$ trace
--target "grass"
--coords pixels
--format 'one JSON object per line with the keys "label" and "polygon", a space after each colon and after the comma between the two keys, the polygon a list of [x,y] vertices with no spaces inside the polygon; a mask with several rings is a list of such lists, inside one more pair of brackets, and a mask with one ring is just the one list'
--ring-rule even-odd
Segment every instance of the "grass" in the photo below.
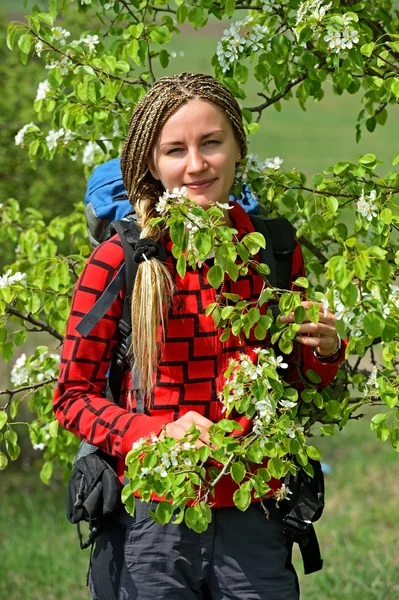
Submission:
{"label": "grass", "polygon": [[[321,520],[316,526],[325,566],[321,572],[307,576],[302,576],[302,565],[299,553],[295,552],[295,564],[300,578],[303,600],[396,600],[399,596],[397,538],[397,525],[399,518],[397,466],[397,455],[388,444],[381,445],[369,430],[368,420],[350,423],[340,435],[321,440],[325,460],[332,468],[332,473],[327,476],[327,507]],[[85,586],[85,578],[88,562],[88,553],[79,549],[75,527],[68,523],[65,516],[65,489],[59,478],[47,488],[40,483],[37,468],[29,468],[19,472],[9,471],[2,475],[1,486],[2,509],[0,513],[0,563],[3,567],[0,582],[0,597],[9,600],[88,600],[90,596]]]}

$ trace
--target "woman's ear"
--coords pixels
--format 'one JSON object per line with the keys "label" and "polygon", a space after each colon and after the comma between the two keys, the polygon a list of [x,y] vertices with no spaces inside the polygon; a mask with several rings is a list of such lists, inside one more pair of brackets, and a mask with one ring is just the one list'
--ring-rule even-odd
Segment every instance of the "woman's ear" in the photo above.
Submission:
{"label": "woman's ear", "polygon": [[155,160],[154,162],[153,156],[149,156],[145,161],[150,172],[153,178],[157,180],[160,180],[159,174],[157,169],[155,165]]}

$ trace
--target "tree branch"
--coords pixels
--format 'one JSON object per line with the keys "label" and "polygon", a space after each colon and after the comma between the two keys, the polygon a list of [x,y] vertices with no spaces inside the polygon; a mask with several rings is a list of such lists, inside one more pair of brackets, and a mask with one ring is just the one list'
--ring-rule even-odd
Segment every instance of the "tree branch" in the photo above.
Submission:
{"label": "tree branch", "polygon": [[320,250],[320,249],[313,244],[309,239],[303,236],[298,237],[298,242],[305,247],[324,265],[328,260]]}
{"label": "tree branch", "polygon": [[130,85],[144,85],[150,88],[150,84],[142,78],[135,80],[131,80],[120,77],[106,72],[99,68],[94,66],[89,63],[86,64],[76,60],[74,57],[69,54],[62,51],[52,44],[41,37],[28,27],[25,28],[35,37],[43,43],[49,47],[55,52],[62,56],[67,58],[73,62],[75,66],[89,66],[96,72],[107,77],[108,78],[121,81]]}
{"label": "tree branch", "polygon": [[[11,401],[12,397],[19,393],[26,391],[37,389],[44,386],[57,381],[57,378],[53,377],[38,383],[20,387],[20,388],[11,389],[6,388],[5,390],[0,390],[0,395],[9,395]],[[9,401],[4,407],[0,407],[0,410],[6,410],[9,405]]]}
{"label": "tree branch", "polygon": [[306,79],[307,79],[307,75],[302,75],[295,78],[287,84],[284,90],[278,94],[270,98],[267,98],[265,102],[257,106],[253,107],[246,108],[251,112],[258,112],[258,119],[259,121],[262,111],[269,106],[277,102],[282,98],[294,87]]}
{"label": "tree branch", "polygon": [[6,310],[7,313],[17,317],[26,321],[32,324],[37,327],[41,331],[45,331],[54,337],[62,343],[64,342],[64,337],[54,328],[43,321],[35,318],[29,313],[27,314],[21,312],[7,305]]}

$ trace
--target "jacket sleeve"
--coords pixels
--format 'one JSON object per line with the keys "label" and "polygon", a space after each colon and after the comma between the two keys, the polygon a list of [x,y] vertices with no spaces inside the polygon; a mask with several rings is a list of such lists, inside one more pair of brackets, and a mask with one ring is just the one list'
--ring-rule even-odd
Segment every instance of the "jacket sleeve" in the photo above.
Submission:
{"label": "jacket sleeve", "polygon": [[83,338],[75,329],[81,319],[92,307],[115,275],[123,261],[123,251],[118,239],[114,237],[97,247],[88,260],[76,286],[66,332],[61,360],[59,379],[55,392],[53,404],[54,413],[60,424],[83,440],[100,448],[109,454],[123,458],[131,448],[134,441],[141,437],[160,433],[165,419],[134,413],[121,407],[105,397],[107,377],[111,356],[117,341],[117,326],[122,313],[124,290],[114,302],[106,314],[95,326],[87,338]]}
{"label": "jacket sleeve", "polygon": [[[326,387],[335,377],[338,371],[339,366],[345,358],[346,341],[342,340],[341,343],[340,354],[337,360],[333,363],[324,362],[315,356],[311,347],[302,345],[298,342],[294,342],[294,349],[288,360],[289,367],[287,377],[290,382],[300,388],[304,388],[301,384],[301,376],[306,379],[306,373],[311,370],[317,373],[321,379],[320,387]],[[295,240],[291,277],[291,283],[299,277],[305,276],[305,268],[301,249],[297,240]],[[304,294],[303,299],[306,299]],[[299,290],[299,288],[292,288]]]}

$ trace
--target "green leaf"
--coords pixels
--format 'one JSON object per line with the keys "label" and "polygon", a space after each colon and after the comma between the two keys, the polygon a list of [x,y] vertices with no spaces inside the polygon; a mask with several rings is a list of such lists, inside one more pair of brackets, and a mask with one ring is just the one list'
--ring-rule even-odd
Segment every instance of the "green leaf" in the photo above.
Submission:
{"label": "green leaf", "polygon": [[364,328],[367,334],[371,336],[372,338],[376,338],[380,337],[384,329],[385,323],[384,319],[381,314],[375,311],[370,311],[365,315],[364,320]]}
{"label": "green leaf", "polygon": [[156,26],[151,30],[150,35],[151,40],[159,44],[163,44],[169,39],[170,35],[169,28],[165,25],[161,25],[163,26]]}
{"label": "green leaf", "polygon": [[8,417],[7,413],[5,411],[1,410],[0,413],[0,430],[3,428],[7,421]]}
{"label": "green leaf", "polygon": [[58,434],[59,423],[56,419],[49,424],[48,431],[50,435],[52,438],[56,438]]}
{"label": "green leaf", "polygon": [[231,465],[230,472],[232,478],[235,482],[239,484],[241,482],[245,475],[246,471],[246,469],[244,465],[241,461],[236,461]]}
{"label": "green leaf", "polygon": [[375,46],[374,42],[369,42],[371,43],[363,44],[360,49],[361,53],[367,57],[370,57],[373,51]]}
{"label": "green leaf", "polygon": [[361,164],[363,164],[367,165],[375,162],[376,161],[376,157],[374,154],[368,153],[370,154],[366,154],[360,157],[358,162]]}
{"label": "green leaf", "polygon": [[317,304],[313,304],[308,307],[307,312],[308,317],[311,322],[316,324],[319,322],[320,318],[320,306]]}
{"label": "green leaf", "polygon": [[18,41],[18,45],[22,52],[27,55],[29,54],[31,42],[31,37],[28,33],[24,33],[19,39]]}
{"label": "green leaf", "polygon": [[196,29],[203,26],[205,23],[207,19],[207,14],[203,8],[199,7],[195,7],[190,10],[188,14],[188,19],[192,26]]}
{"label": "green leaf", "polygon": [[320,449],[314,446],[308,446],[306,449],[308,455],[311,459],[316,460],[321,460],[322,456],[322,453]]}
{"label": "green leaf", "polygon": [[164,49],[160,52],[159,57],[160,63],[162,67],[162,68],[166,69],[169,63],[169,53],[165,50]]}
{"label": "green leaf", "polygon": [[8,363],[14,352],[14,344],[13,342],[9,342],[5,344],[4,345],[2,349],[2,356],[4,363]]}
{"label": "green leaf", "polygon": [[376,430],[380,427],[382,423],[386,421],[387,417],[387,414],[383,414],[379,413],[379,414],[374,415],[371,420],[370,425],[371,430]]}
{"label": "green leaf", "polygon": [[46,461],[43,465],[43,466],[40,473],[40,477],[41,481],[47,485],[49,485],[48,484],[53,472],[53,463],[50,461]]}
{"label": "green leaf", "polygon": [[252,255],[257,254],[261,248],[266,248],[266,242],[264,237],[261,233],[257,232],[253,232],[246,235],[242,240],[242,242],[246,247]]}
{"label": "green leaf", "polygon": [[321,433],[326,436],[330,436],[335,435],[336,431],[334,425],[332,425],[328,424],[330,425],[325,425],[320,428],[320,433]]}
{"label": "green leaf", "polygon": [[169,522],[173,515],[174,510],[172,504],[168,502],[161,501],[157,506],[155,513],[158,523],[164,525]]}
{"label": "green leaf", "polygon": [[397,79],[395,79],[392,84],[391,89],[391,90],[394,94],[397,99],[399,98],[399,80]]}
{"label": "green leaf", "polygon": [[399,162],[399,151],[394,158],[392,162],[393,167],[395,165]]}
{"label": "green leaf", "polygon": [[223,281],[224,277],[224,273],[222,269],[219,265],[213,265],[209,270],[207,275],[207,279],[209,283],[212,287],[216,289],[220,287]]}
{"label": "green leaf", "polygon": [[178,259],[177,262],[176,269],[179,275],[182,279],[185,277],[186,271],[186,267],[187,263],[186,258],[184,254],[181,254]]}
{"label": "green leaf", "polygon": [[245,484],[238,489],[234,492],[233,499],[235,505],[239,510],[244,511],[249,507],[251,499],[250,493],[246,487],[244,487]]}
{"label": "green leaf", "polygon": [[194,244],[200,254],[205,259],[208,255],[211,250],[212,246],[212,241],[210,236],[204,233],[199,232],[195,235],[194,240]]}
{"label": "green leaf", "polygon": [[188,11],[187,7],[183,4],[177,9],[176,16],[177,23],[178,22],[181,26],[186,20],[188,15]]}
{"label": "green leaf", "polygon": [[203,445],[205,446],[201,446],[198,451],[199,458],[201,462],[205,462],[208,458],[210,454],[211,449],[209,446]]}
{"label": "green leaf", "polygon": [[295,308],[294,315],[295,323],[300,324],[302,324],[304,320],[306,317],[306,310],[302,305]]}
{"label": "green leaf", "polygon": [[359,49],[357,48],[353,48],[349,50],[348,55],[351,61],[357,66],[362,68],[363,66],[363,61],[361,53]]}
{"label": "green leaf", "polygon": [[4,470],[6,467],[8,463],[8,459],[6,455],[1,451],[0,452],[0,470]]}
{"label": "green leaf", "polygon": [[279,479],[284,475],[284,464],[280,458],[271,458],[268,463],[267,467],[272,477]]}
{"label": "green leaf", "polygon": [[225,7],[225,12],[226,16],[230,17],[234,15],[236,5],[235,0],[226,0]]}
{"label": "green leaf", "polygon": [[309,287],[309,283],[306,277],[299,277],[299,278],[294,281],[296,282],[293,282],[293,285],[305,288],[307,288]]}
{"label": "green leaf", "polygon": [[311,369],[308,369],[305,374],[305,375],[310,382],[316,384],[318,384],[322,382],[321,378],[316,372]]}

